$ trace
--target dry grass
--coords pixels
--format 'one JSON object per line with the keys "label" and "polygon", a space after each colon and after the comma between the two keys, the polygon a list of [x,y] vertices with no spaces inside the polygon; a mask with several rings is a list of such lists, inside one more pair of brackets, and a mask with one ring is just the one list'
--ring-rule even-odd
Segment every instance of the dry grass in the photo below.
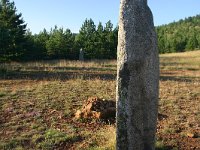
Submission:
{"label": "dry grass", "polygon": [[114,70],[116,66],[114,60],[105,60],[103,61],[99,60],[87,61],[83,62],[79,61],[59,60],[53,60],[49,61],[45,60],[44,61],[26,62],[22,63],[14,62],[0,64],[0,68],[6,68],[7,70],[18,71],[53,71],[57,72],[66,71],[71,71],[83,69],[90,70],[97,70],[101,71],[108,70]]}
{"label": "dry grass", "polygon": [[192,51],[184,53],[176,53],[164,54],[160,56],[161,60],[161,66],[160,66],[162,70],[199,70],[200,66],[200,50],[196,51]]}
{"label": "dry grass", "polygon": [[[103,61],[84,62],[59,60],[61,61],[46,61],[23,63],[19,63],[1,64],[0,75],[0,149],[71,149],[102,150],[106,149],[110,150],[115,149],[115,124],[109,124],[99,121],[91,120],[93,121],[81,120],[77,121],[73,120],[72,115],[84,102],[88,97],[95,96],[106,99],[115,100],[115,94],[116,62],[107,60]],[[200,149],[200,95],[200,51],[191,52],[174,54],[166,54],[160,56],[161,66],[159,115],[157,134],[157,149]],[[189,138],[188,134],[195,134],[195,138]]]}

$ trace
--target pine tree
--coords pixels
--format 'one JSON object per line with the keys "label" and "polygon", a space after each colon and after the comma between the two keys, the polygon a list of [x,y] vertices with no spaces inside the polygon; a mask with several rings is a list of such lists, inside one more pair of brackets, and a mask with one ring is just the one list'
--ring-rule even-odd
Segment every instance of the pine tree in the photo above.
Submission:
{"label": "pine tree", "polygon": [[76,41],[79,45],[81,49],[82,48],[83,49],[85,53],[85,57],[91,59],[91,58],[95,58],[95,49],[96,49],[95,45],[95,41],[96,27],[93,20],[91,19],[86,19],[83,24],[81,28],[77,37]]}
{"label": "pine tree", "polygon": [[46,58],[47,56],[47,50],[46,46],[48,39],[49,41],[49,36],[50,36],[46,29],[42,29],[44,30],[39,33],[40,34],[34,35],[34,48],[35,46],[34,50],[37,54],[37,57],[41,57]]}
{"label": "pine tree", "polygon": [[98,24],[96,33],[95,37],[96,51],[96,58],[100,59],[104,58],[105,46],[104,47],[106,39],[104,32],[104,28],[101,22],[98,23],[100,24]]}
{"label": "pine tree", "polygon": [[74,55],[73,49],[74,43],[74,37],[70,30],[68,29],[67,28],[64,32],[63,28],[59,28],[59,30],[56,26],[50,33],[50,35],[49,39],[46,44],[47,52],[48,56],[51,58],[68,58],[73,59]]}
{"label": "pine tree", "polygon": [[195,35],[194,35],[190,37],[187,43],[186,48],[188,50],[195,50],[193,49],[198,48],[198,42]]}
{"label": "pine tree", "polygon": [[26,24],[24,24],[24,22],[22,18],[22,14],[20,12],[18,15],[15,5],[15,3],[8,0],[0,0],[0,43],[0,55],[1,59],[7,60],[10,59],[14,59],[18,58],[23,54],[25,50],[24,48],[25,40]]}
{"label": "pine tree", "polygon": [[105,50],[106,50],[104,54],[106,56],[103,56],[107,59],[114,58],[117,52],[116,53],[115,37],[113,29],[113,25],[110,20],[106,23],[106,25],[104,29],[105,37],[106,35]]}

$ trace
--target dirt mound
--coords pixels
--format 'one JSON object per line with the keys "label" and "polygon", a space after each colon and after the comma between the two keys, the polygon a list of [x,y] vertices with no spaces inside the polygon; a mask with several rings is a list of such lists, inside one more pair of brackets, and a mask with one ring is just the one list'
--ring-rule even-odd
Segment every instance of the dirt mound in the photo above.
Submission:
{"label": "dirt mound", "polygon": [[116,103],[113,101],[102,99],[100,99],[96,97],[90,97],[83,106],[82,109],[78,110],[75,114],[75,118],[78,119],[101,119],[106,120],[111,119],[115,119],[116,113]]}

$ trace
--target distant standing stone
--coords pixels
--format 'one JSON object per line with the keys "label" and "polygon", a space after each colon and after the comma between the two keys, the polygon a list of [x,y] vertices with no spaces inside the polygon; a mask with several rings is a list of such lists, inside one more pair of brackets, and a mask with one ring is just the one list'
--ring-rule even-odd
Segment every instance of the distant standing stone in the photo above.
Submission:
{"label": "distant standing stone", "polygon": [[84,52],[82,48],[81,47],[79,54],[79,59],[80,61],[84,61]]}
{"label": "distant standing stone", "polygon": [[119,29],[118,46],[117,91],[117,139],[116,150],[154,150],[156,126],[157,120],[158,105],[159,83],[159,62],[157,44],[157,39],[153,22],[153,17],[150,9],[147,4],[147,0],[121,0],[120,9]]}

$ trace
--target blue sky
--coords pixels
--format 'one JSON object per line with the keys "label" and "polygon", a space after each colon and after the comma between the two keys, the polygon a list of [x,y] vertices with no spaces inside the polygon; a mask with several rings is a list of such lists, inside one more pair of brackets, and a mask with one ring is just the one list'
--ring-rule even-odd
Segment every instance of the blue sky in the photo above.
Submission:
{"label": "blue sky", "polygon": [[[116,26],[118,21],[119,7],[120,0],[58,0],[60,1],[52,0],[14,0],[15,4],[17,8],[18,12],[21,12],[24,19],[30,29],[34,33],[38,33],[45,28],[48,30],[56,25],[59,27],[68,28],[73,32],[77,33],[86,18],[92,18],[97,25],[100,20],[104,24],[109,20]],[[186,17],[195,15],[200,14],[200,0],[149,0],[148,3],[153,13],[154,17],[154,22],[156,26],[169,23]]]}

